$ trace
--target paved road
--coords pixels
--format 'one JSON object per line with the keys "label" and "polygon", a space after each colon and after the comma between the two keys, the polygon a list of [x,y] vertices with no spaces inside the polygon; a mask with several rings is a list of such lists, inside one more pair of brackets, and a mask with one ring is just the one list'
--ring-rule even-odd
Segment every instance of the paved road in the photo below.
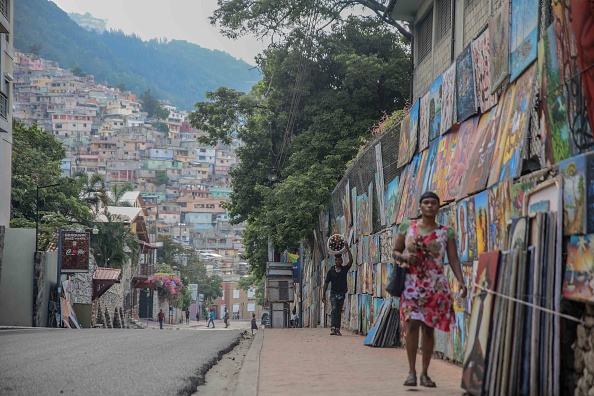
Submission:
{"label": "paved road", "polygon": [[165,395],[192,394],[203,380],[203,374],[215,363],[220,352],[229,350],[240,338],[240,331],[222,330],[199,331],[189,328],[164,330],[154,329],[85,329],[81,330],[59,329],[34,329],[0,330],[0,395]]}

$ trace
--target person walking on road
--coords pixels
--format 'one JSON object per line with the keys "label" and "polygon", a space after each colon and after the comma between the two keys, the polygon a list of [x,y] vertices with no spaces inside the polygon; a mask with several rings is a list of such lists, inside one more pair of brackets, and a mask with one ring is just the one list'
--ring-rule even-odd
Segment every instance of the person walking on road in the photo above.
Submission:
{"label": "person walking on road", "polygon": [[207,327],[210,327],[210,323],[214,324],[213,325],[213,328],[215,328],[215,324],[214,321],[215,315],[214,310],[212,307],[209,311],[209,316],[207,324]]}
{"label": "person walking on road", "polygon": [[186,324],[189,324],[190,312],[188,308],[185,312],[186,320]]}
{"label": "person walking on road", "polygon": [[229,324],[229,314],[227,308],[225,308],[224,317],[225,328],[228,328]]}
{"label": "person walking on road", "polygon": [[353,263],[353,257],[348,244],[346,247],[349,259],[347,264],[344,267],[342,255],[335,255],[335,266],[329,269],[326,276],[323,288],[322,301],[325,305],[326,301],[326,294],[328,286],[331,283],[330,301],[331,305],[331,331],[330,335],[336,335],[341,336],[340,328],[341,326],[341,317],[345,296],[348,290],[347,283],[347,274]]}
{"label": "person walking on road", "polygon": [[402,321],[406,327],[406,348],[409,365],[409,375],[404,382],[404,386],[417,386],[416,360],[420,328],[422,331],[422,369],[419,384],[426,387],[437,387],[428,375],[428,370],[434,347],[434,328],[447,332],[455,323],[452,294],[444,270],[444,258],[446,254],[451,268],[461,287],[461,298],[465,297],[467,293],[458,256],[455,236],[453,228],[436,223],[440,200],[438,195],[432,192],[424,192],[420,198],[420,209],[422,217],[418,220],[403,222],[399,227],[392,254],[395,261],[402,267],[407,269],[405,277],[405,286],[400,299],[400,310]]}
{"label": "person walking on road", "polygon": [[254,330],[258,330],[257,324],[256,321],[256,314],[254,313],[252,313],[251,326],[252,334],[253,336]]}
{"label": "person walking on road", "polygon": [[160,309],[160,312],[158,314],[158,319],[160,327],[160,329],[163,329],[163,324],[165,316],[162,309]]}

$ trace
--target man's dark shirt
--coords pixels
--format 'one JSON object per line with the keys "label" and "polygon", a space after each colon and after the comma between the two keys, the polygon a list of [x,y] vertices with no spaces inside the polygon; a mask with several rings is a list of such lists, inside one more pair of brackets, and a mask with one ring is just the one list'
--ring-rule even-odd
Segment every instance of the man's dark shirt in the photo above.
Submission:
{"label": "man's dark shirt", "polygon": [[340,294],[344,294],[348,291],[347,282],[347,277],[348,271],[346,267],[343,267],[339,273],[335,271],[335,266],[333,266],[328,272],[324,283],[331,283],[331,293]]}

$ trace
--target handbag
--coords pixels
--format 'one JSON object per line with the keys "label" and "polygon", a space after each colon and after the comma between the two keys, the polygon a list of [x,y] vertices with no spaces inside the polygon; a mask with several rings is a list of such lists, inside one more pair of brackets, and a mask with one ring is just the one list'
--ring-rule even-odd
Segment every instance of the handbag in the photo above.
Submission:
{"label": "handbag", "polygon": [[396,265],[394,269],[390,279],[385,289],[391,296],[396,297],[400,297],[405,286],[405,281],[406,269],[398,265]]}

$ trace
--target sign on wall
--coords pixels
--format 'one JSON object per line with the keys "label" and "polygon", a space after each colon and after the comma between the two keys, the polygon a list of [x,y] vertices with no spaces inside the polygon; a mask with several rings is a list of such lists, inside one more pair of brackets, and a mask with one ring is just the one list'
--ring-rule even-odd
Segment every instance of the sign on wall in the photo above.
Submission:
{"label": "sign on wall", "polygon": [[87,232],[65,231],[60,231],[59,250],[59,256],[61,272],[64,273],[89,272],[89,262],[90,234]]}

